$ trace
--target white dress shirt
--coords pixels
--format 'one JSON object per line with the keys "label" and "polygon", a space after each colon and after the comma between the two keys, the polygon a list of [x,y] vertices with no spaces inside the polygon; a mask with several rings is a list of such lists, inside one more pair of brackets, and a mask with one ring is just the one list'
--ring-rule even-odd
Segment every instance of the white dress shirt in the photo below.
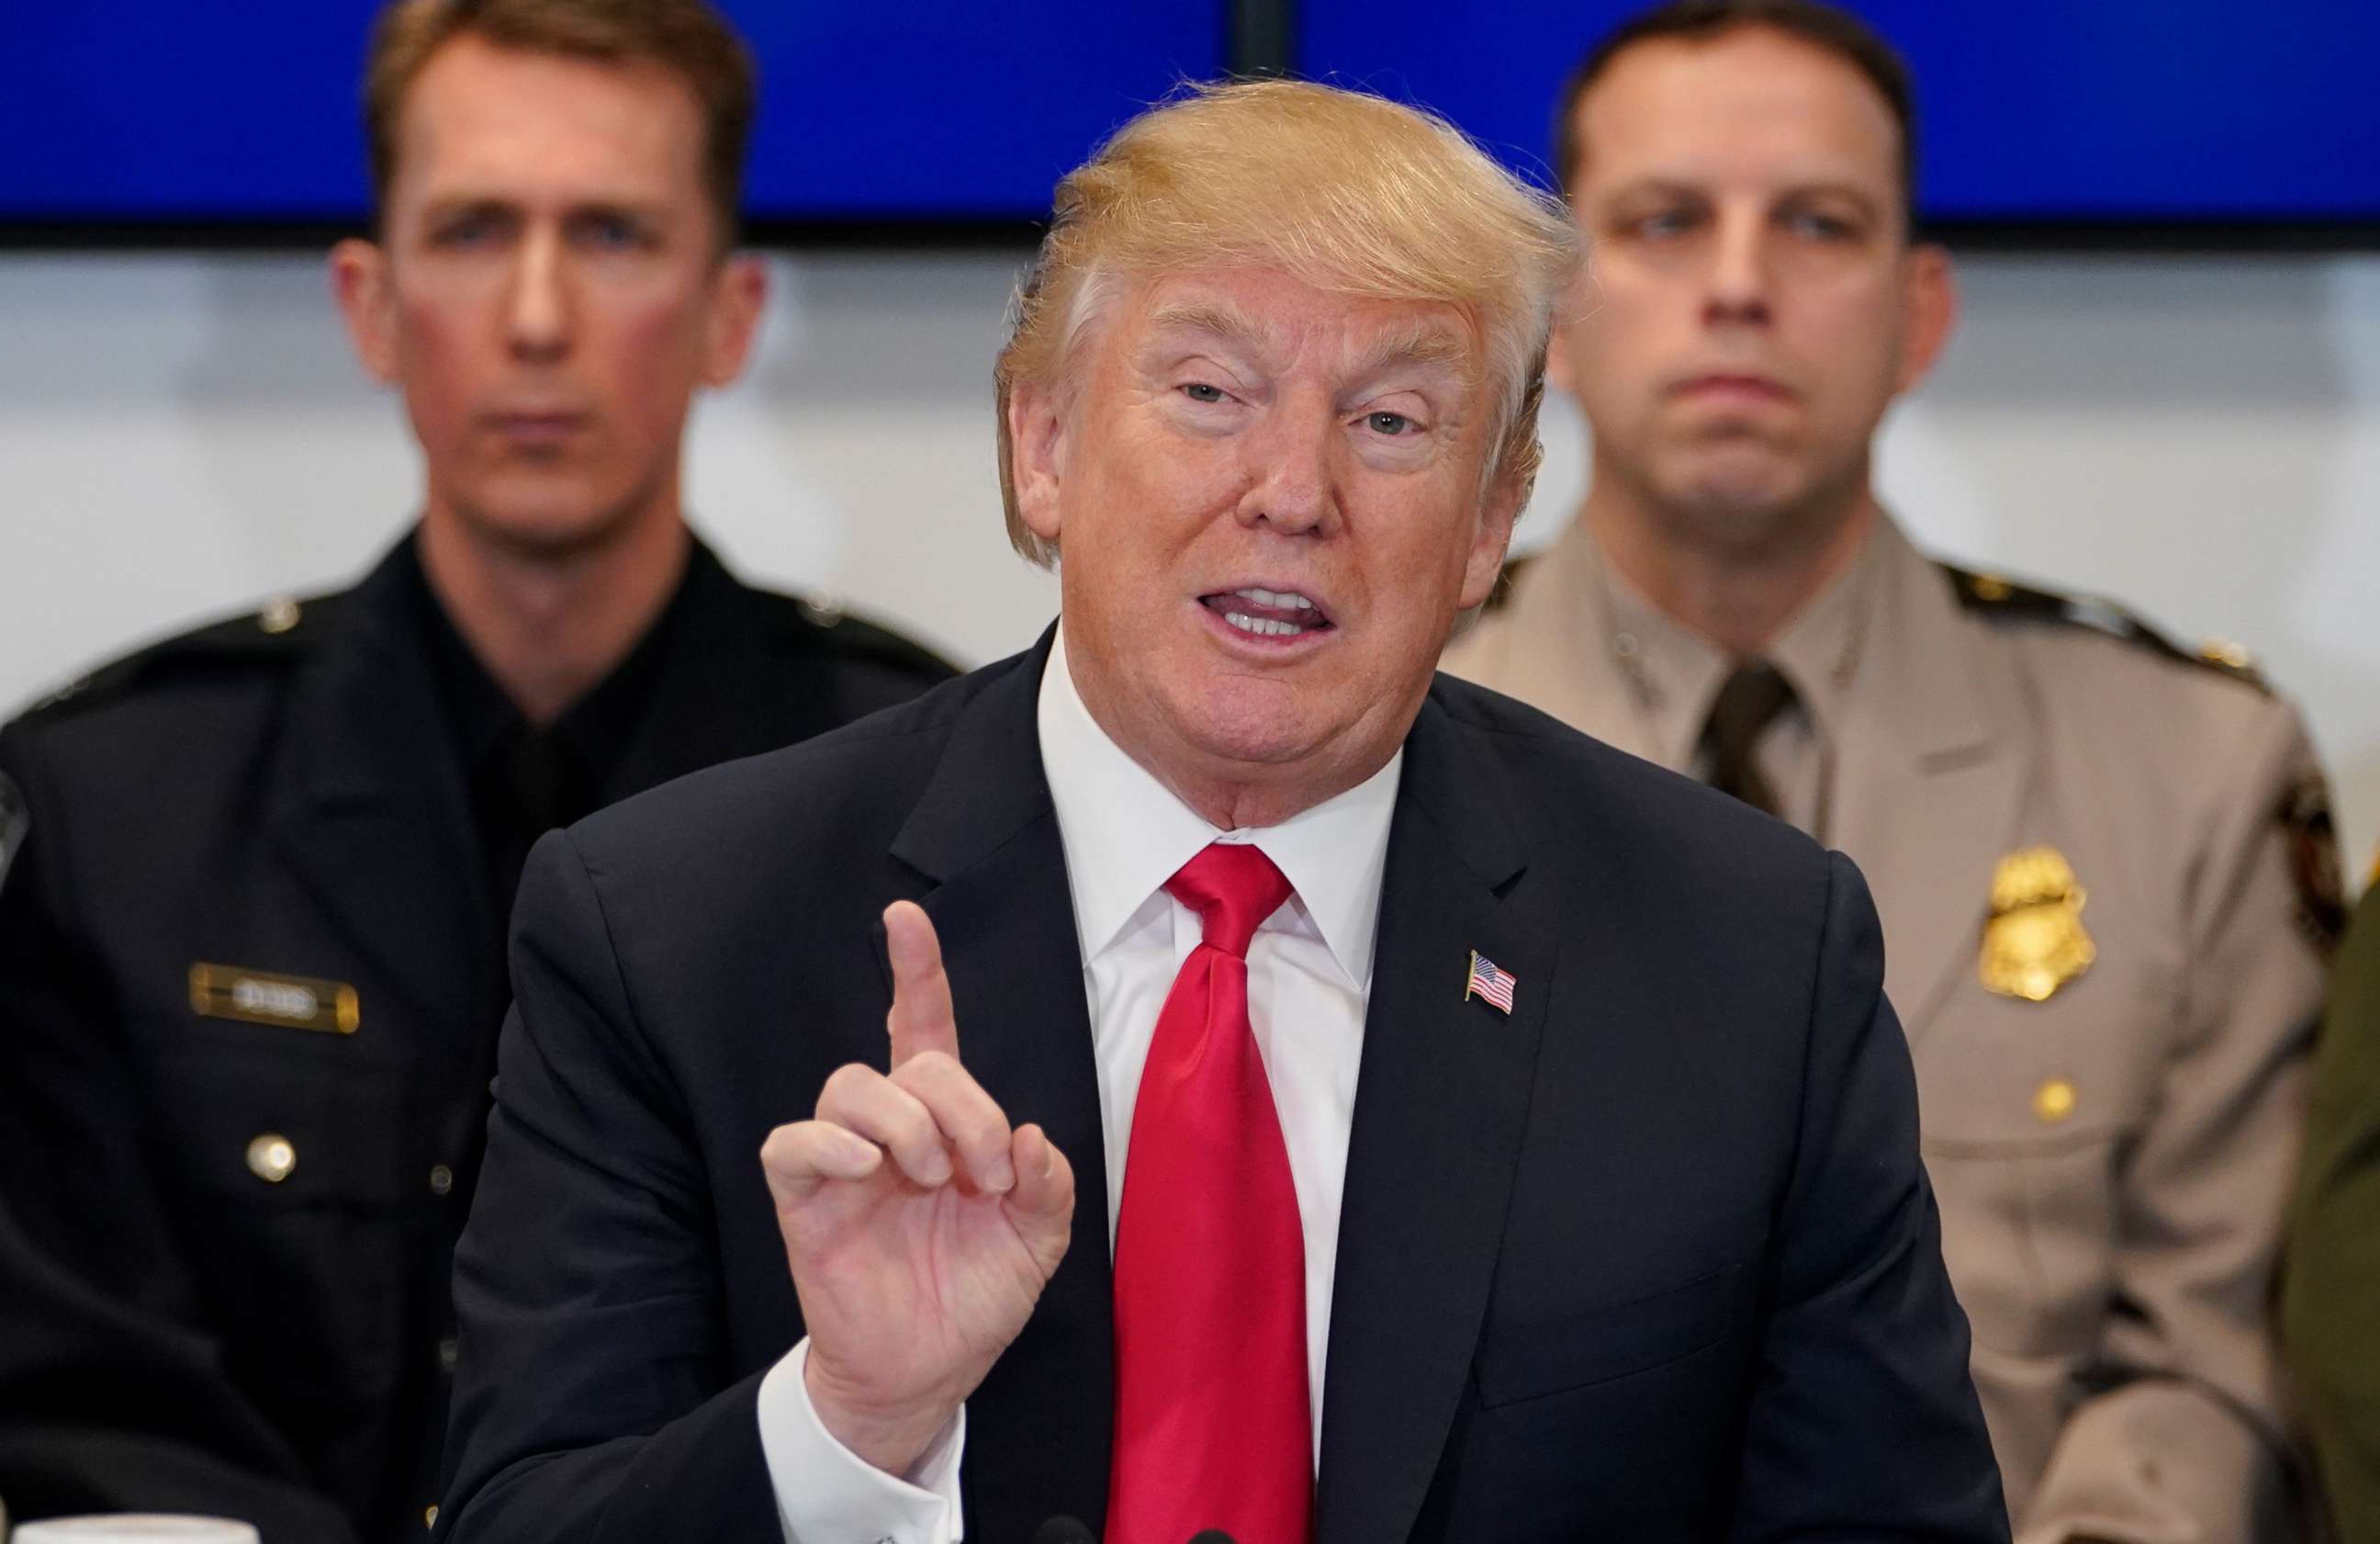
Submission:
{"label": "white dress shirt", "polygon": [[[1255,843],[1290,880],[1293,895],[1258,928],[1247,954],[1250,1019],[1281,1122],[1300,1211],[1304,1245],[1311,1426],[1318,1462],[1324,1368],[1341,1204],[1390,825],[1402,769],[1402,750],[1367,781],[1277,826],[1219,832],[1116,746],[1083,705],[1067,668],[1062,629],[1039,687],[1038,724],[1044,772],[1052,793],[1072,892],[1100,1094],[1111,1252],[1127,1162],[1132,1110],[1160,1012],[1180,968],[1202,938],[1200,918],[1163,891],[1164,881],[1210,842]],[[762,1449],[790,1544],[952,1544],[961,1537],[958,1472],[965,1439],[964,1409],[905,1480],[873,1468],[833,1440],[811,1410],[803,1378],[807,1339],[764,1377],[758,1400]],[[963,1062],[968,1003],[956,1003]]]}

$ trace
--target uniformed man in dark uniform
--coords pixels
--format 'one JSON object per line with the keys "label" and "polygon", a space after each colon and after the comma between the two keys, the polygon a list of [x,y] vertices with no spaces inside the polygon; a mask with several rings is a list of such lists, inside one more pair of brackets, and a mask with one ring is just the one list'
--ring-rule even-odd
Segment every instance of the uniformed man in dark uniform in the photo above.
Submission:
{"label": "uniformed man in dark uniform", "polygon": [[688,532],[680,509],[680,443],[692,395],[739,373],[762,304],[763,268],[729,249],[753,85],[742,43],[701,0],[403,0],[376,31],[366,103],[381,207],[378,240],[342,244],[331,267],[343,310],[365,365],[401,390],[427,470],[419,523],[352,590],[270,604],[114,663],[0,730],[0,1492],[16,1518],[116,1508],[199,1512],[252,1520],[270,1544],[417,1537],[433,1492],[452,1341],[448,1260],[472,1191],[506,985],[501,937],[521,861],[540,833],[669,778],[804,737],[911,697],[950,671],[919,647],[826,607],[746,588]]}

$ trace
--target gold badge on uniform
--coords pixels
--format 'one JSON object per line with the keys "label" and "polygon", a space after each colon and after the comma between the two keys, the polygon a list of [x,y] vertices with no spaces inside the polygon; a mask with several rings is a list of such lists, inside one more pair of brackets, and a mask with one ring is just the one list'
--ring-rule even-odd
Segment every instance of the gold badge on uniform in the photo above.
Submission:
{"label": "gold badge on uniform", "polygon": [[2089,968],[2095,959],[2095,947],[2080,918],[2086,897],[2065,857],[2054,847],[2037,846],[2010,853],[1998,861],[1992,881],[1990,919],[1985,926],[1978,969],[1982,985],[1996,993],[2038,1003],[2045,1001]]}
{"label": "gold badge on uniform", "polygon": [[195,962],[188,970],[188,992],[192,1010],[202,1016],[234,1019],[249,1023],[340,1034],[354,1034],[359,1022],[359,1001],[355,988],[347,983]]}

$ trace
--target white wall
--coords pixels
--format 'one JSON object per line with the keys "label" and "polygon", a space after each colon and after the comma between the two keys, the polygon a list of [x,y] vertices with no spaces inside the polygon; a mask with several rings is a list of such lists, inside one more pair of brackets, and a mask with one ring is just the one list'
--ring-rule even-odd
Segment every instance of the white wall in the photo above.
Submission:
{"label": "white wall", "polygon": [[[2339,790],[2350,864],[2360,869],[2380,838],[2380,258],[1977,260],[1965,264],[1966,323],[1942,371],[1888,429],[1881,474],[1888,497],[1921,537],[1946,553],[2119,596],[2183,634],[2218,632],[2247,641],[2309,712]],[[283,589],[329,586],[356,571],[406,523],[418,473],[395,403],[364,383],[348,359],[316,261],[281,256],[0,257],[0,704],[18,702],[127,644]],[[1002,255],[849,255],[779,260],[775,302],[753,372],[697,420],[689,491],[701,523],[747,576],[834,590],[974,663],[1025,645],[1055,605],[1053,582],[1007,554],[994,487],[989,373],[1015,259]],[[1582,482],[1580,428],[1565,407],[1550,416],[1548,468],[1523,539],[1541,541],[1568,513]]]}

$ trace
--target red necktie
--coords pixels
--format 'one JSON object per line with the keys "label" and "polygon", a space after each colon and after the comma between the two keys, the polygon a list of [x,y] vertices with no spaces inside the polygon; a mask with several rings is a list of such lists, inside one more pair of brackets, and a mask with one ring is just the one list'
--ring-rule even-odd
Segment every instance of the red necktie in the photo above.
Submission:
{"label": "red necktie", "polygon": [[1115,1245],[1116,1425],[1106,1544],[1182,1544],[1201,1528],[1223,1528],[1240,1544],[1304,1544],[1310,1538],[1313,1480],[1302,1228],[1286,1149],[1248,1014],[1246,952],[1255,930],[1292,893],[1287,880],[1254,845],[1209,845],[1166,883],[1169,894],[1201,916],[1204,939],[1184,962],[1162,1008],[1136,1096]]}

